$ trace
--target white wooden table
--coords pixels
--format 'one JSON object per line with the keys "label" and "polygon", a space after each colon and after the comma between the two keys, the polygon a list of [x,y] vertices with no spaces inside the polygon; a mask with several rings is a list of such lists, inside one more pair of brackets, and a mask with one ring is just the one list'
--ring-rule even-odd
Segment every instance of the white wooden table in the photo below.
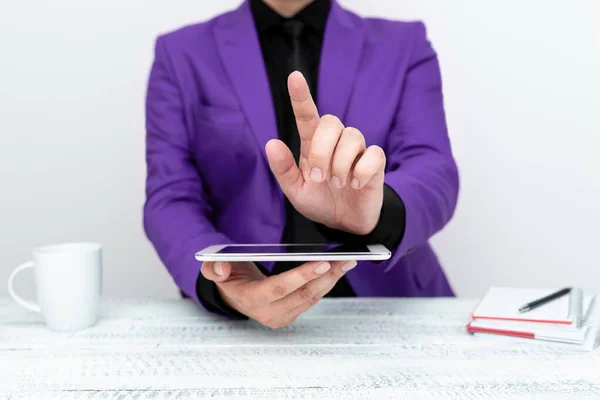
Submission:
{"label": "white wooden table", "polygon": [[324,300],[289,327],[278,330],[267,329],[252,321],[232,322],[209,315],[189,301],[108,301],[104,303],[101,319],[95,327],[72,334],[59,334],[48,330],[37,315],[28,313],[6,299],[0,299],[0,398],[157,399],[234,398],[280,399],[297,398],[309,399],[464,398],[472,399],[521,398],[557,399],[600,398],[600,350],[589,352],[566,350],[539,344],[519,344],[473,337],[465,333],[465,324],[476,301],[455,299],[360,299]]}

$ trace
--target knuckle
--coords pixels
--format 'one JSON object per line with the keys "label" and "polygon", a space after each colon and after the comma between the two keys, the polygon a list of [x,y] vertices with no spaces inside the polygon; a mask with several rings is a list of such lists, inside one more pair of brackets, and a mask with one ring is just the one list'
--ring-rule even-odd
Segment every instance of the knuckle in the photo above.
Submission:
{"label": "knuckle", "polygon": [[321,117],[321,121],[326,124],[331,125],[338,125],[338,126],[342,125],[342,124],[339,118],[333,115],[329,114],[326,114]]}
{"label": "knuckle", "polygon": [[298,120],[302,122],[308,122],[312,121],[315,117],[313,113],[308,110],[297,108],[295,114],[295,118]]}
{"label": "knuckle", "polygon": [[384,151],[380,146],[376,145],[375,145],[370,146],[370,147],[379,160],[385,160],[386,156]]}
{"label": "knuckle", "polygon": [[346,127],[343,132],[343,136],[348,139],[346,140],[362,143],[364,142],[364,137],[362,133],[356,128],[352,127]]}
{"label": "knuckle", "polygon": [[315,296],[310,297],[307,301],[311,307],[315,305],[320,301],[321,297],[322,296],[317,295],[313,295]]}
{"label": "knuckle", "polygon": [[280,297],[284,295],[285,293],[285,287],[281,284],[277,284],[273,286],[271,290],[273,295]]}
{"label": "knuckle", "polygon": [[299,289],[299,296],[302,301],[310,301],[314,295],[310,289],[306,287],[303,287]]}

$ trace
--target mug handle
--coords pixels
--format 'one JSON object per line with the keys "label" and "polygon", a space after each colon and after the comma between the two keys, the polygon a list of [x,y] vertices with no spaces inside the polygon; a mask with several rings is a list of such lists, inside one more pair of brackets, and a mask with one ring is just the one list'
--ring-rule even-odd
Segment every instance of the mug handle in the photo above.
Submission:
{"label": "mug handle", "polygon": [[11,274],[8,281],[8,290],[11,297],[18,303],[22,306],[34,312],[41,313],[42,311],[39,305],[33,302],[25,300],[16,293],[13,287],[13,282],[17,274],[22,271],[28,268],[33,268],[34,264],[31,260],[22,264],[15,269]]}

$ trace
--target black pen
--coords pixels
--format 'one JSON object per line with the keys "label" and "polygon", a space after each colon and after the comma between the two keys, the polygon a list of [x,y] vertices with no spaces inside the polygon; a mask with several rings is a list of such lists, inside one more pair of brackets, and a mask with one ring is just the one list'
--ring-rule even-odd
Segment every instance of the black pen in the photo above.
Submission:
{"label": "black pen", "polygon": [[524,313],[522,312],[527,312],[538,307],[563,296],[567,294],[571,291],[571,288],[563,288],[563,289],[531,302],[526,304],[519,308],[519,312]]}

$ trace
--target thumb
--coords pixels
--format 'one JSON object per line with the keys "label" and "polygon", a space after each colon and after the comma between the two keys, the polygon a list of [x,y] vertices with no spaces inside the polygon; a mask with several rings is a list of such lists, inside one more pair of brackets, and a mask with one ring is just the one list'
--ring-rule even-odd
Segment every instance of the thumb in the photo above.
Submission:
{"label": "thumb", "polygon": [[207,279],[218,283],[226,281],[229,277],[231,273],[231,264],[227,262],[205,262],[202,264],[201,271],[202,275]]}
{"label": "thumb", "polygon": [[297,166],[291,151],[282,141],[275,139],[271,139],[266,145],[265,149],[271,170],[275,176],[283,192],[290,201],[294,198],[304,183],[304,179],[300,170]]}

